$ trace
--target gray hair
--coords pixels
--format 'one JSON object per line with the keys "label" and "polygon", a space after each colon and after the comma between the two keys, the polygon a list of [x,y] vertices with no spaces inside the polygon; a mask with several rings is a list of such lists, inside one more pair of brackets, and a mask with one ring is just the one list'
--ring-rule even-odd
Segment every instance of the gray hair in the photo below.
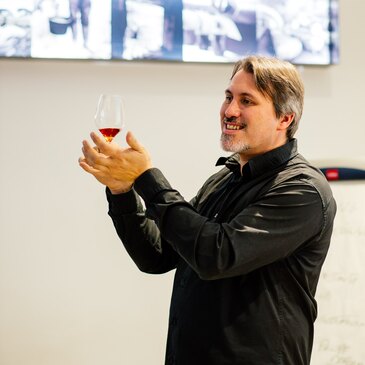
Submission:
{"label": "gray hair", "polygon": [[304,100],[304,87],[303,82],[299,73],[295,66],[288,62],[271,57],[255,56],[250,56],[237,62],[234,67],[231,78],[240,70],[242,70],[253,75],[256,86],[259,91],[273,102],[275,112],[277,117],[294,113],[294,118],[287,130],[287,136],[289,139],[293,137],[298,128],[299,122],[302,116]]}

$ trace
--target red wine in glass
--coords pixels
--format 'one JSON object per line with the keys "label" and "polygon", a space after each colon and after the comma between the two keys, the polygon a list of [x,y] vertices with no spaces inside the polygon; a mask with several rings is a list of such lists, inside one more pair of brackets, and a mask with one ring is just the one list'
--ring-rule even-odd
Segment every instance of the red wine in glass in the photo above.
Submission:
{"label": "red wine in glass", "polygon": [[104,137],[107,142],[111,142],[115,136],[119,133],[121,129],[119,128],[100,128],[99,130]]}
{"label": "red wine in glass", "polygon": [[120,131],[123,127],[124,123],[123,112],[123,104],[121,96],[119,95],[102,94],[99,99],[97,109],[95,116],[95,122],[97,127],[104,137],[107,142],[111,142],[113,139]]}

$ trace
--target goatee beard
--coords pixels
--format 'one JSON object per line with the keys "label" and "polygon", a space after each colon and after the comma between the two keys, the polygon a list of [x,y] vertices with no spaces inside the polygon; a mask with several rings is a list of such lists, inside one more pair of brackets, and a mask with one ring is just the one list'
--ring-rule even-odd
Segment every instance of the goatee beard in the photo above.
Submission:
{"label": "goatee beard", "polygon": [[224,133],[222,133],[220,138],[221,146],[224,151],[236,153],[241,153],[246,151],[250,149],[249,145],[246,144],[242,141],[235,142],[234,140],[234,136],[229,135]]}

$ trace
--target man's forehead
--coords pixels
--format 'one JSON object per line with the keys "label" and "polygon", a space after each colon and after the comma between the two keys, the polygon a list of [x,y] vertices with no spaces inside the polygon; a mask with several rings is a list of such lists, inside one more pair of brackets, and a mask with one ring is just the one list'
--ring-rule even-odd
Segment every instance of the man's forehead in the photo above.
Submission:
{"label": "man's forehead", "polygon": [[228,88],[227,86],[226,92],[233,94],[253,95],[251,96],[262,94],[258,89],[255,83],[254,78],[252,73],[249,73],[242,70],[239,70],[232,78],[229,83]]}

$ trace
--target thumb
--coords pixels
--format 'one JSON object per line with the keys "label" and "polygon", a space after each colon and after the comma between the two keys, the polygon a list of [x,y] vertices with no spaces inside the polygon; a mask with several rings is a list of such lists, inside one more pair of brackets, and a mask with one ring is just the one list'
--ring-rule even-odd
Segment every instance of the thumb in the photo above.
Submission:
{"label": "thumb", "polygon": [[139,143],[139,142],[135,137],[132,132],[128,131],[126,135],[126,141],[129,146],[133,149],[139,152],[143,152],[144,150],[144,149],[143,145]]}

